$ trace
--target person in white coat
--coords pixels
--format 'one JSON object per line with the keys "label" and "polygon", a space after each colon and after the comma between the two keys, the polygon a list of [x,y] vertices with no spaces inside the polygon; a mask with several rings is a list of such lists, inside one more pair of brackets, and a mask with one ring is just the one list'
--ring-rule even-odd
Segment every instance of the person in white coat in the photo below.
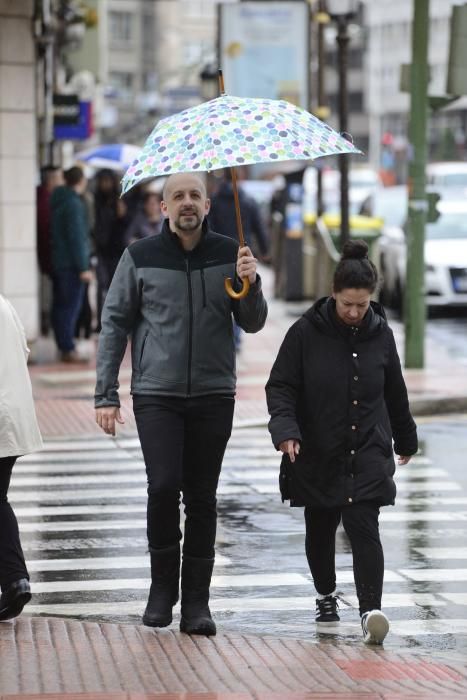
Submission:
{"label": "person in white coat", "polygon": [[0,488],[0,621],[11,619],[20,614],[24,606],[31,598],[29,577],[21,545],[17,520],[7,496],[13,467],[18,457],[42,448],[42,440],[35,413],[31,384],[27,367],[28,350],[24,329],[14,307],[0,294]]}

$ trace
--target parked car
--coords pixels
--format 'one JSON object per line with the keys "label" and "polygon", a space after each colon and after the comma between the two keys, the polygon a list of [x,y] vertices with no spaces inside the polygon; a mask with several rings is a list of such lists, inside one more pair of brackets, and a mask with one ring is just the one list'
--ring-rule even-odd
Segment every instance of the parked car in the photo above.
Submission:
{"label": "parked car", "polygon": [[[357,213],[363,202],[373,192],[381,187],[381,183],[378,173],[366,164],[352,164],[349,170],[349,210],[351,214]],[[337,213],[340,209],[340,174],[339,170],[324,167],[322,175],[323,199],[325,211],[329,213]],[[303,178],[303,207],[305,216],[316,212],[317,190],[317,170],[315,166],[309,166],[305,171]]]}
{"label": "parked car", "polygon": [[[453,306],[467,306],[467,200],[462,198],[461,193],[458,188],[437,189],[441,196],[438,206],[441,215],[436,222],[426,224],[424,249],[426,300],[428,307]],[[398,186],[379,190],[372,195],[372,200],[365,203],[367,213],[382,218],[384,222],[380,242],[380,263],[382,278],[381,301],[385,304],[400,310],[405,289],[407,253],[405,229],[408,203],[406,186]]]}
{"label": "parked car", "polygon": [[467,194],[467,162],[457,161],[447,162],[441,162],[428,164],[426,168],[427,185],[433,187],[433,189],[440,188],[465,188],[465,194]]}
{"label": "parked car", "polygon": [[408,203],[407,186],[403,185],[389,187],[381,187],[375,190],[365,199],[360,208],[361,214],[378,218],[382,220],[382,232],[379,240],[380,264],[381,280],[380,301],[385,305],[392,307],[400,306],[401,294],[399,279],[399,259],[405,260],[405,237],[404,228],[407,217]]}

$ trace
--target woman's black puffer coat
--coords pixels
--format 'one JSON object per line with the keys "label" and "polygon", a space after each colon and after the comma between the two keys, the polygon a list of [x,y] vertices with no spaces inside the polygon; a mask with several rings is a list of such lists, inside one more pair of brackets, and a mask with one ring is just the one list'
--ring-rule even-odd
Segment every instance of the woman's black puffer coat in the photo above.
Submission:
{"label": "woman's black puffer coat", "polygon": [[409,410],[407,392],[393,335],[381,306],[373,301],[360,327],[356,328],[348,326],[338,319],[333,298],[323,298],[315,303],[289,330],[283,342],[266,386],[267,401],[270,415],[269,429],[276,449],[283,440],[294,439],[301,442],[300,452],[293,464],[285,454],[281,464],[280,484],[283,500],[290,500],[291,506],[312,506],[316,508],[334,508],[362,501],[371,501],[379,505],[394,504],[396,489],[393,477],[395,470],[393,448],[398,455],[413,455],[418,449],[416,426]]}

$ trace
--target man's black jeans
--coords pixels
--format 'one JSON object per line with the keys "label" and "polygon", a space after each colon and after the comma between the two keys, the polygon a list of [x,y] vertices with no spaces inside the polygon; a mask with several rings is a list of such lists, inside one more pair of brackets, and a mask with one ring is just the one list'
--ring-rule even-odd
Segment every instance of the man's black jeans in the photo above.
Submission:
{"label": "man's black jeans", "polygon": [[12,583],[23,578],[29,578],[20,541],[18,526],[17,520],[12,508],[7,499],[12,470],[17,458],[15,457],[4,457],[0,459],[0,587],[2,591]]}
{"label": "man's black jeans", "polygon": [[342,518],[342,524],[351,544],[355,585],[361,614],[373,609],[381,609],[381,602],[384,572],[384,556],[379,534],[379,506],[369,502],[362,502],[336,509],[314,509],[310,507],[305,507],[306,539],[305,548],[315,587],[319,594],[326,595],[333,592],[336,586],[335,555],[335,540],[337,528]]}
{"label": "man's black jeans", "polygon": [[134,413],[145,462],[148,482],[147,535],[150,548],[166,548],[181,541],[180,520],[180,492],[182,492],[186,518],[183,551],[186,556],[208,558],[214,557],[217,515],[216,504],[216,493],[224,452],[231,433],[234,407],[234,397],[213,395],[186,399],[174,397],[134,395],[133,400]]}

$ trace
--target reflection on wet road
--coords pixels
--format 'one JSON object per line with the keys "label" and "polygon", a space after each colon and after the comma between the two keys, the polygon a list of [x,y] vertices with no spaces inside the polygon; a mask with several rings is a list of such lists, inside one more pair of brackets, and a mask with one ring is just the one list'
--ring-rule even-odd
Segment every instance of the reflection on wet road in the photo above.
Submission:
{"label": "reflection on wet road", "polygon": [[[104,437],[100,440],[48,442],[43,453],[22,458],[16,465],[10,495],[20,522],[25,554],[29,564],[34,596],[28,613],[139,622],[149,586],[149,571],[145,532],[145,474],[137,439],[113,440]],[[338,588],[341,598],[341,623],[318,634],[314,622],[314,592],[304,554],[303,511],[281,503],[277,489],[278,455],[271,446],[266,428],[236,430],[227,451],[219,492],[219,520],[217,554],[212,590],[212,608],[221,629],[316,639],[342,638],[361,641],[348,542],[342,530],[338,532],[337,552]],[[398,469],[398,505],[382,510],[381,528],[386,560],[384,607],[391,620],[391,632],[385,647],[415,646],[454,649],[463,653],[467,648],[467,476],[464,456],[467,450],[467,416],[426,420],[420,424],[421,452],[409,465]]]}

